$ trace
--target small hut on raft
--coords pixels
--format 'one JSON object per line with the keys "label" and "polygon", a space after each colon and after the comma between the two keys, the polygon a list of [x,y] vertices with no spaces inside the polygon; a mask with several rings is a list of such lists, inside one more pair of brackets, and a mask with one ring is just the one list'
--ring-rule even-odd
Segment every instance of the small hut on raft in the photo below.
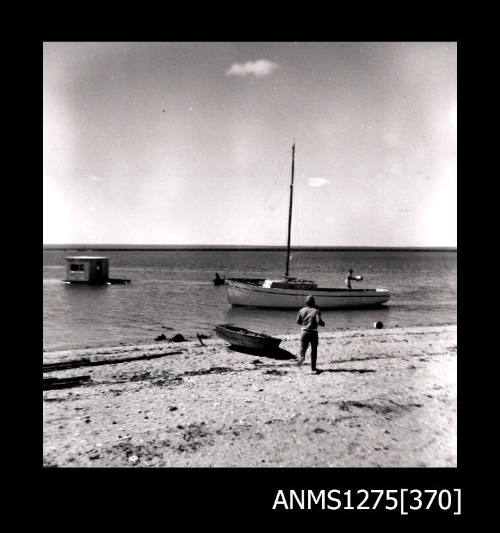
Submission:
{"label": "small hut on raft", "polygon": [[72,256],[65,258],[66,262],[66,277],[63,281],[69,283],[81,283],[95,285],[122,283],[129,283],[130,280],[109,277],[109,258],[97,256]]}

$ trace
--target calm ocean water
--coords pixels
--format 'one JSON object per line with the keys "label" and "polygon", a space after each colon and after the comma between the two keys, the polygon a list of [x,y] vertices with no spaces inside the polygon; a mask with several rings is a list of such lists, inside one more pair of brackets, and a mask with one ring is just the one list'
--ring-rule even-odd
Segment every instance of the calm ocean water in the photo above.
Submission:
{"label": "calm ocean water", "polygon": [[[278,277],[285,271],[285,253],[281,251],[172,251],[133,251],[77,252],[83,255],[106,255],[110,262],[110,277],[127,278],[133,280],[131,284],[103,286],[68,285],[60,281],[65,278],[64,256],[77,254],[73,251],[44,250],[43,266],[43,348],[49,350],[102,346],[124,343],[154,342],[155,337],[163,333],[169,338],[178,332],[191,339],[198,333],[213,336],[213,327],[219,323],[231,323],[275,335],[299,333],[295,311],[233,308],[226,301],[224,287],[214,286],[212,282],[215,272],[228,277]],[[391,300],[380,309],[362,310],[324,310],[323,315],[326,324],[325,331],[372,327],[373,321],[380,320],[387,327],[456,324],[457,298],[457,252],[391,251],[354,251],[308,251],[292,252],[290,275],[316,280],[320,286],[344,287],[345,272],[351,267],[365,278],[357,287],[378,287],[391,289]]]}

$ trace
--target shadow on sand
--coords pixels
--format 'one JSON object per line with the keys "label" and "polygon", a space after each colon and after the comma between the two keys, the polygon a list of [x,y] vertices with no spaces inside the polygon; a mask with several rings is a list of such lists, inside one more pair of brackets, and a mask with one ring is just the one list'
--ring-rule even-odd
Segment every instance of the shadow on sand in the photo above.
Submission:
{"label": "shadow on sand", "polygon": [[324,368],[320,369],[320,373],[336,373],[340,372],[357,373],[367,373],[374,372],[377,370],[371,369],[351,369],[333,369],[329,368],[323,369]]}
{"label": "shadow on sand", "polygon": [[236,346],[230,346],[226,347],[230,350],[248,354],[252,355],[256,355],[273,359],[282,360],[296,359],[296,356],[290,352],[281,348],[269,349],[261,350],[263,349],[255,349]]}

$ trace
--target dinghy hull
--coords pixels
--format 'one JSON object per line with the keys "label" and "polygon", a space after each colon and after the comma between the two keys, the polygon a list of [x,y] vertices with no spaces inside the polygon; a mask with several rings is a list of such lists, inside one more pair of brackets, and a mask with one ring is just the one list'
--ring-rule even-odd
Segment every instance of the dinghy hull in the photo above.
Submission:
{"label": "dinghy hull", "polygon": [[281,339],[269,336],[270,335],[250,331],[244,328],[227,324],[220,324],[215,327],[215,330],[218,336],[233,346],[255,350],[276,350],[281,342]]}

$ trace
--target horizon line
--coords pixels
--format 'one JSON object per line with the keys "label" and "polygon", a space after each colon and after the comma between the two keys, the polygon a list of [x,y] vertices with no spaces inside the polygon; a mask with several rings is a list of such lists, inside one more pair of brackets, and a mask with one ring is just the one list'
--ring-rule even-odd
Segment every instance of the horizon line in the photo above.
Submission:
{"label": "horizon line", "polygon": [[[134,250],[198,250],[202,249],[209,250],[287,250],[287,245],[238,245],[234,244],[228,245],[204,244],[111,244],[72,243],[56,244],[49,244],[43,243],[43,249],[50,250],[88,250],[92,249],[101,250],[115,250],[119,251]],[[356,246],[334,246],[328,245],[306,246],[295,246],[292,245],[289,250],[374,250],[417,251],[422,250],[441,251],[456,251],[458,246],[368,246],[364,245]]]}

